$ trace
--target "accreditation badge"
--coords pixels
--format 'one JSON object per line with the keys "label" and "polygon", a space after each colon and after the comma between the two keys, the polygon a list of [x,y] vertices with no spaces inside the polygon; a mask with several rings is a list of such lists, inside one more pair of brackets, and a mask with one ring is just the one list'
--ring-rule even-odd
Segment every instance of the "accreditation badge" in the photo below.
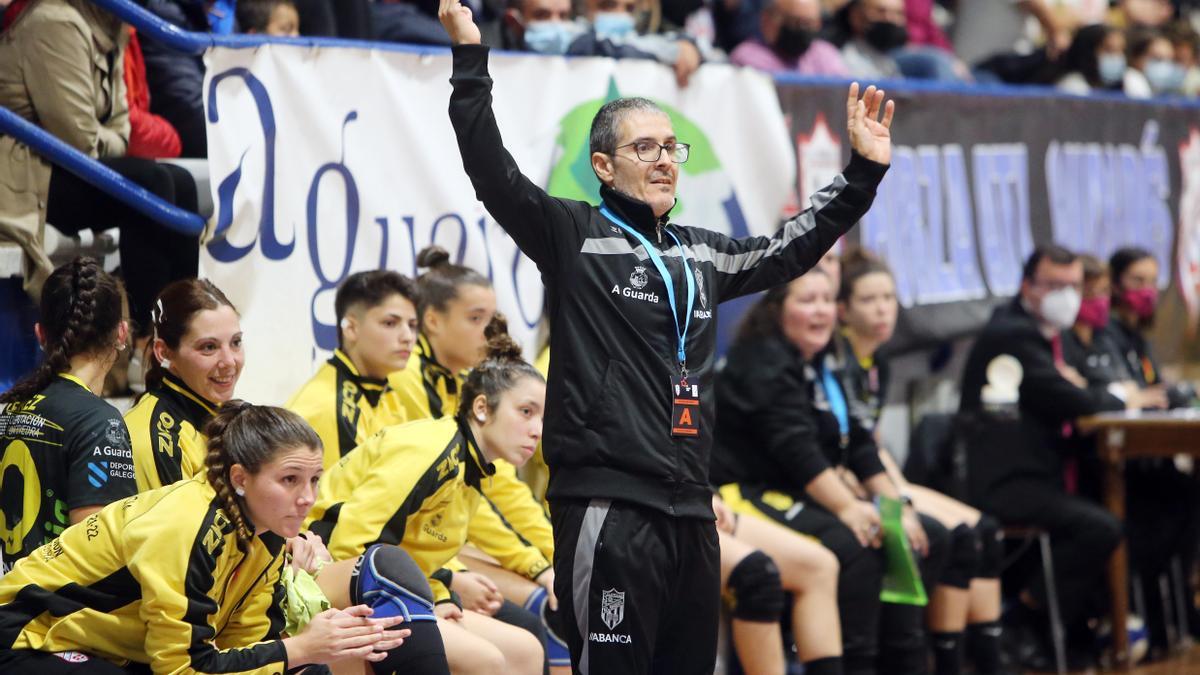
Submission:
{"label": "accreditation badge", "polygon": [[699,435],[700,413],[700,405],[698,384],[689,383],[685,375],[681,377],[672,377],[671,386],[672,402],[671,433],[673,437],[693,437]]}

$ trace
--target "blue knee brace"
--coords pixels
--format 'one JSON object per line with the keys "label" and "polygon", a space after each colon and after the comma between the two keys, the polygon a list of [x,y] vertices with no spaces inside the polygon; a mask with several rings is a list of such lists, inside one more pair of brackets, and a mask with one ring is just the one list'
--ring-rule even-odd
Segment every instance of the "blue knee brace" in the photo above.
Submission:
{"label": "blue knee brace", "polygon": [[571,661],[568,647],[564,640],[558,636],[554,628],[547,619],[547,613],[551,612],[547,602],[549,592],[543,587],[539,586],[527,599],[524,604],[524,608],[539,617],[546,629],[547,641],[547,654],[550,667],[559,666],[571,667]]}
{"label": "blue knee brace", "polygon": [[365,604],[373,608],[373,618],[403,616],[406,622],[417,621],[436,621],[431,589],[425,576],[407,553],[395,545],[375,544],[360,558],[351,577],[351,599],[356,604]]}

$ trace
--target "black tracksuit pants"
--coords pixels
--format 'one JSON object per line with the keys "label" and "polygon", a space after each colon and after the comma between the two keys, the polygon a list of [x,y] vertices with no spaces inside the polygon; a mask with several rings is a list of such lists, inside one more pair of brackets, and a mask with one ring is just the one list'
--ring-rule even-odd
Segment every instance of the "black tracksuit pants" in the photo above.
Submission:
{"label": "black tracksuit pants", "polygon": [[[1051,550],[1058,596],[1064,623],[1070,625],[1086,611],[1089,600],[1099,592],[1109,556],[1121,540],[1122,528],[1120,521],[1102,507],[1084,498],[1069,495],[1060,487],[1041,480],[1011,481],[992,491],[977,505],[1006,525],[1035,526],[1045,529],[1051,537]],[[1046,581],[1040,576],[1029,589],[1041,607],[1046,607]]]}
{"label": "black tracksuit pants", "polygon": [[715,663],[720,601],[719,544],[714,521],[676,517],[626,501],[596,500],[552,500],[550,507],[555,543],[555,593],[559,601],[559,633],[568,643],[575,674],[712,674]]}

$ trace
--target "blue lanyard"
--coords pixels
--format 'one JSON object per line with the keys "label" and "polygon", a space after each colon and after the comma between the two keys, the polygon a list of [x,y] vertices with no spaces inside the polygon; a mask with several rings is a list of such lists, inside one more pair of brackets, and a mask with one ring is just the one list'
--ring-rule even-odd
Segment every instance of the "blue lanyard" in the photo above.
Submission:
{"label": "blue lanyard", "polygon": [[822,364],[821,368],[823,385],[830,408],[838,422],[840,434],[845,438],[849,433],[848,406],[842,389],[831,371]]}
{"label": "blue lanyard", "polygon": [[600,212],[612,222],[634,237],[640,242],[665,282],[668,301],[675,324],[678,341],[677,357],[684,374],[686,375],[686,339],[692,313],[695,294],[695,282],[688,266],[685,252],[677,236],[669,230],[665,230],[679,248],[688,291],[687,311],[682,329],[680,327],[672,279],[657,249],[640,233],[625,223],[605,206],[601,206]]}

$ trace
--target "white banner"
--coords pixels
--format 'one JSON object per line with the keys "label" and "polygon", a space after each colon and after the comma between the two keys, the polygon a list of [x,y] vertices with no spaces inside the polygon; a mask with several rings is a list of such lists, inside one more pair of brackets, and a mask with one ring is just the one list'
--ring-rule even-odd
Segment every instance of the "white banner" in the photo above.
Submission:
{"label": "white banner", "polygon": [[[464,171],[448,115],[450,54],[426,55],[396,51],[268,45],[253,49],[213,49],[206,55],[209,164],[218,221],[231,223],[228,236],[204,247],[201,272],[225,291],[241,312],[247,357],[237,396],[260,403],[280,404],[305,381],[336,344],[333,303],[336,285],[351,272],[384,267],[413,276],[415,253],[432,241],[450,250],[453,260],[478,268],[493,280],[500,310],[507,315],[511,332],[530,350],[544,304],[539,272],[477,202]],[[598,186],[590,168],[586,139],[592,116],[605,101],[618,96],[647,96],[669,110],[679,140],[693,144],[692,156],[682,169],[674,221],[737,235],[771,233],[794,184],[794,158],[773,84],[762,74],[715,64],[701,68],[687,89],[677,89],[672,70],[653,62],[492,54],[494,108],[506,146],[527,176],[557,196],[596,201]]]}

